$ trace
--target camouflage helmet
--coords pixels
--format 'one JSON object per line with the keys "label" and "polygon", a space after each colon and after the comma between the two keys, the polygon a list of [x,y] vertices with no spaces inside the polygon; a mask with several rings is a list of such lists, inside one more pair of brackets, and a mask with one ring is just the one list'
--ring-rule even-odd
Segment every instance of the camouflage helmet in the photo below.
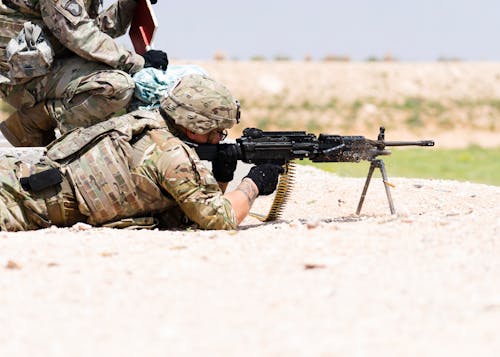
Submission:
{"label": "camouflage helmet", "polygon": [[176,124],[186,128],[191,131],[198,134],[206,134],[216,129],[230,129],[234,124],[239,122],[240,115],[238,99],[237,101],[225,86],[206,76],[198,74],[191,74],[181,78],[161,100],[160,105],[163,110],[174,120]]}

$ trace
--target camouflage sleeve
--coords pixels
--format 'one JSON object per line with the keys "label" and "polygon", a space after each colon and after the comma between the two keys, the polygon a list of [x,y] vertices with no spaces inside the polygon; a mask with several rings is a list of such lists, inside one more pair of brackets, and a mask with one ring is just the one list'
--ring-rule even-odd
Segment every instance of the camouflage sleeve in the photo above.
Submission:
{"label": "camouflage sleeve", "polygon": [[61,43],[69,49],[81,57],[91,61],[102,62],[110,66],[132,74],[143,68],[144,62],[143,57],[127,50],[123,47],[115,42],[110,36],[100,30],[98,24],[94,19],[90,18],[85,8],[83,0],[40,0],[40,8],[43,19],[48,28]]}
{"label": "camouflage sleeve", "polygon": [[96,20],[101,31],[114,38],[124,35],[131,23],[137,3],[137,0],[118,0],[103,12],[99,14]]}
{"label": "camouflage sleeve", "polygon": [[170,137],[163,141],[161,145],[156,148],[157,152],[151,156],[158,176],[157,178],[161,186],[172,196],[189,219],[198,224],[201,229],[209,229],[228,230],[237,228],[237,220],[233,209],[229,201],[223,195],[214,177],[199,159],[195,152],[184,144],[177,137]]}

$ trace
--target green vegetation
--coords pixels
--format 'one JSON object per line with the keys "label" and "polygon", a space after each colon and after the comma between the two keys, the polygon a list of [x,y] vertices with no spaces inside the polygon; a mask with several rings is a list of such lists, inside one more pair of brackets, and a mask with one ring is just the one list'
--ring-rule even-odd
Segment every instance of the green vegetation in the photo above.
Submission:
{"label": "green vegetation", "polygon": [[338,104],[338,99],[334,97],[332,97],[329,101],[326,106],[329,109],[336,109]]}
{"label": "green vegetation", "polygon": [[[466,149],[392,149],[392,155],[384,157],[389,177],[409,177],[445,179],[474,182],[500,186],[500,148],[490,149],[481,148],[476,146],[472,146]],[[319,164],[308,161],[297,161],[301,163],[317,167],[326,171],[333,172],[340,176],[353,177],[366,177],[370,163],[365,161],[358,163],[323,163]],[[381,176],[377,169],[375,175]]]}
{"label": "green vegetation", "polygon": [[250,61],[265,61],[266,59],[266,57],[261,55],[255,55],[250,58]]}
{"label": "green vegetation", "polygon": [[495,98],[487,98],[483,99],[469,100],[464,99],[460,100],[456,100],[455,103],[458,106],[463,108],[474,107],[491,107],[497,110],[500,110],[500,100]]}
{"label": "green vegetation", "polygon": [[363,104],[364,103],[360,100],[355,100],[351,105],[352,112],[357,113],[358,110],[362,108]]}
{"label": "green vegetation", "polygon": [[275,61],[289,61],[291,60],[289,56],[285,55],[276,55],[274,58]]}
{"label": "green vegetation", "polygon": [[402,109],[415,111],[416,112],[421,111],[424,105],[424,101],[422,99],[414,97],[407,97],[405,101],[402,106],[395,105],[396,107],[400,107]]}
{"label": "green vegetation", "polygon": [[405,121],[405,123],[410,127],[424,127],[424,123],[421,117],[418,113],[412,113]]}

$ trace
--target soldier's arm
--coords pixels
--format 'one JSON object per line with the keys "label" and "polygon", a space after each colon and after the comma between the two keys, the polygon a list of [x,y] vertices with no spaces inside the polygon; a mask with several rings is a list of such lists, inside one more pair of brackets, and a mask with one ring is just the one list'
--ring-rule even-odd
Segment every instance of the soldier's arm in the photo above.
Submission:
{"label": "soldier's arm", "polygon": [[81,57],[91,61],[101,62],[105,63],[114,68],[122,70],[129,73],[134,73],[143,68],[144,62],[143,57],[133,52],[127,50],[122,46],[116,43],[113,38],[106,33],[102,32],[97,21],[89,17],[84,5],[83,0],[40,0],[40,8],[43,19],[48,28],[63,45]]}
{"label": "soldier's arm", "polygon": [[137,4],[137,0],[119,0],[114,3],[104,11],[99,14],[96,20],[101,31],[114,38],[124,35],[131,23],[134,14],[134,10]]}
{"label": "soldier's arm", "polygon": [[224,197],[229,200],[233,209],[235,213],[238,224],[242,222],[244,218],[248,215],[249,211],[258,195],[258,188],[252,180],[245,177],[235,190],[224,194]]}
{"label": "soldier's arm", "polygon": [[166,140],[162,140],[161,147],[151,154],[151,161],[155,167],[156,180],[161,186],[177,203],[187,217],[203,229],[236,229],[239,222],[232,203],[222,192],[212,174],[198,158],[194,152],[177,138],[172,137]]}

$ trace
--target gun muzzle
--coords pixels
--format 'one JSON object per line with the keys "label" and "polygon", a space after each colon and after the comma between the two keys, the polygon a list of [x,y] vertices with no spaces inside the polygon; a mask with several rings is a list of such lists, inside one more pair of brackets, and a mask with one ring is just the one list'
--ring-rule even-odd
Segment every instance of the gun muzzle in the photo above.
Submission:
{"label": "gun muzzle", "polygon": [[433,140],[423,140],[421,141],[393,141],[385,142],[385,146],[434,146],[435,144]]}

